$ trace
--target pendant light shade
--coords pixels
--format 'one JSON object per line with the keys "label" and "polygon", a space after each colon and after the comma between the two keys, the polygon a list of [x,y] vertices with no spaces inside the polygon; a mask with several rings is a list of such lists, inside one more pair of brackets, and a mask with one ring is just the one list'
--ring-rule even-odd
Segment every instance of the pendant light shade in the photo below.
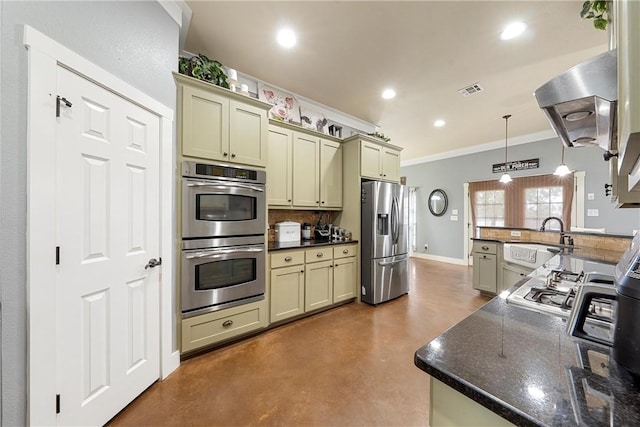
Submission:
{"label": "pendant light shade", "polygon": [[502,117],[505,119],[505,159],[504,163],[505,167],[505,172],[501,177],[499,181],[500,182],[505,184],[511,182],[512,180],[507,170],[507,151],[508,129],[508,120],[511,116],[512,115],[508,114]]}
{"label": "pendant light shade", "polygon": [[571,173],[571,171],[567,166],[564,161],[564,144],[561,143],[562,148],[562,152],[561,163],[556,169],[554,173],[554,175],[562,177],[567,175]]}

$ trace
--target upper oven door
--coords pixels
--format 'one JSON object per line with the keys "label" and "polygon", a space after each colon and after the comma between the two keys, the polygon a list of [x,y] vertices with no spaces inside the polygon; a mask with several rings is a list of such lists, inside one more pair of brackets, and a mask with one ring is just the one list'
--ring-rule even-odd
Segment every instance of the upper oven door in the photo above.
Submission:
{"label": "upper oven door", "polygon": [[201,179],[183,178],[182,195],[182,230],[183,238],[194,238],[231,236],[254,235],[264,234],[266,225],[265,212],[266,208],[265,185]]}

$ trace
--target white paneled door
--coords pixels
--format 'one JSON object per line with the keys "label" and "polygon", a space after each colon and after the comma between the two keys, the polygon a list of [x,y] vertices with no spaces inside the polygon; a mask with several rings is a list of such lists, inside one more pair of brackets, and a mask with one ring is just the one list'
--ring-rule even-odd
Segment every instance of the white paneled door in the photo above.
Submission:
{"label": "white paneled door", "polygon": [[160,340],[159,300],[160,268],[145,268],[151,258],[159,258],[159,168],[160,124],[159,117],[62,67],[58,67],[57,93],[71,104],[61,102],[57,128],[56,206],[41,215],[55,215],[57,240],[60,249],[57,283],[58,294],[57,380],[60,402],[59,425],[103,425],[159,377]]}

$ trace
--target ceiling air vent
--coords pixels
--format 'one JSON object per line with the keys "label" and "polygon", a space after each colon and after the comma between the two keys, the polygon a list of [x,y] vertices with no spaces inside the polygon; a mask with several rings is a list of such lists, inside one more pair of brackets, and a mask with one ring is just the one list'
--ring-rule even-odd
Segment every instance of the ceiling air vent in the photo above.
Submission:
{"label": "ceiling air vent", "polygon": [[459,93],[466,97],[467,96],[473,95],[482,91],[484,91],[484,89],[479,83],[475,83],[471,85],[458,90],[458,94]]}

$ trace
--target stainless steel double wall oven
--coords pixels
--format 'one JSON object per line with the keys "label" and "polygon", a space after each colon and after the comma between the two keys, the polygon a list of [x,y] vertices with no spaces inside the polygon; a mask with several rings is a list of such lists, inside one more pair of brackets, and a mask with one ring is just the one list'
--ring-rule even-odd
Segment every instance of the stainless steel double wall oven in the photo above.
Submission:
{"label": "stainless steel double wall oven", "polygon": [[266,198],[265,189],[266,175],[264,171],[238,167],[191,161],[183,161],[182,169],[182,316],[187,317],[264,299],[265,285],[265,266],[266,252],[264,235],[266,228]]}

